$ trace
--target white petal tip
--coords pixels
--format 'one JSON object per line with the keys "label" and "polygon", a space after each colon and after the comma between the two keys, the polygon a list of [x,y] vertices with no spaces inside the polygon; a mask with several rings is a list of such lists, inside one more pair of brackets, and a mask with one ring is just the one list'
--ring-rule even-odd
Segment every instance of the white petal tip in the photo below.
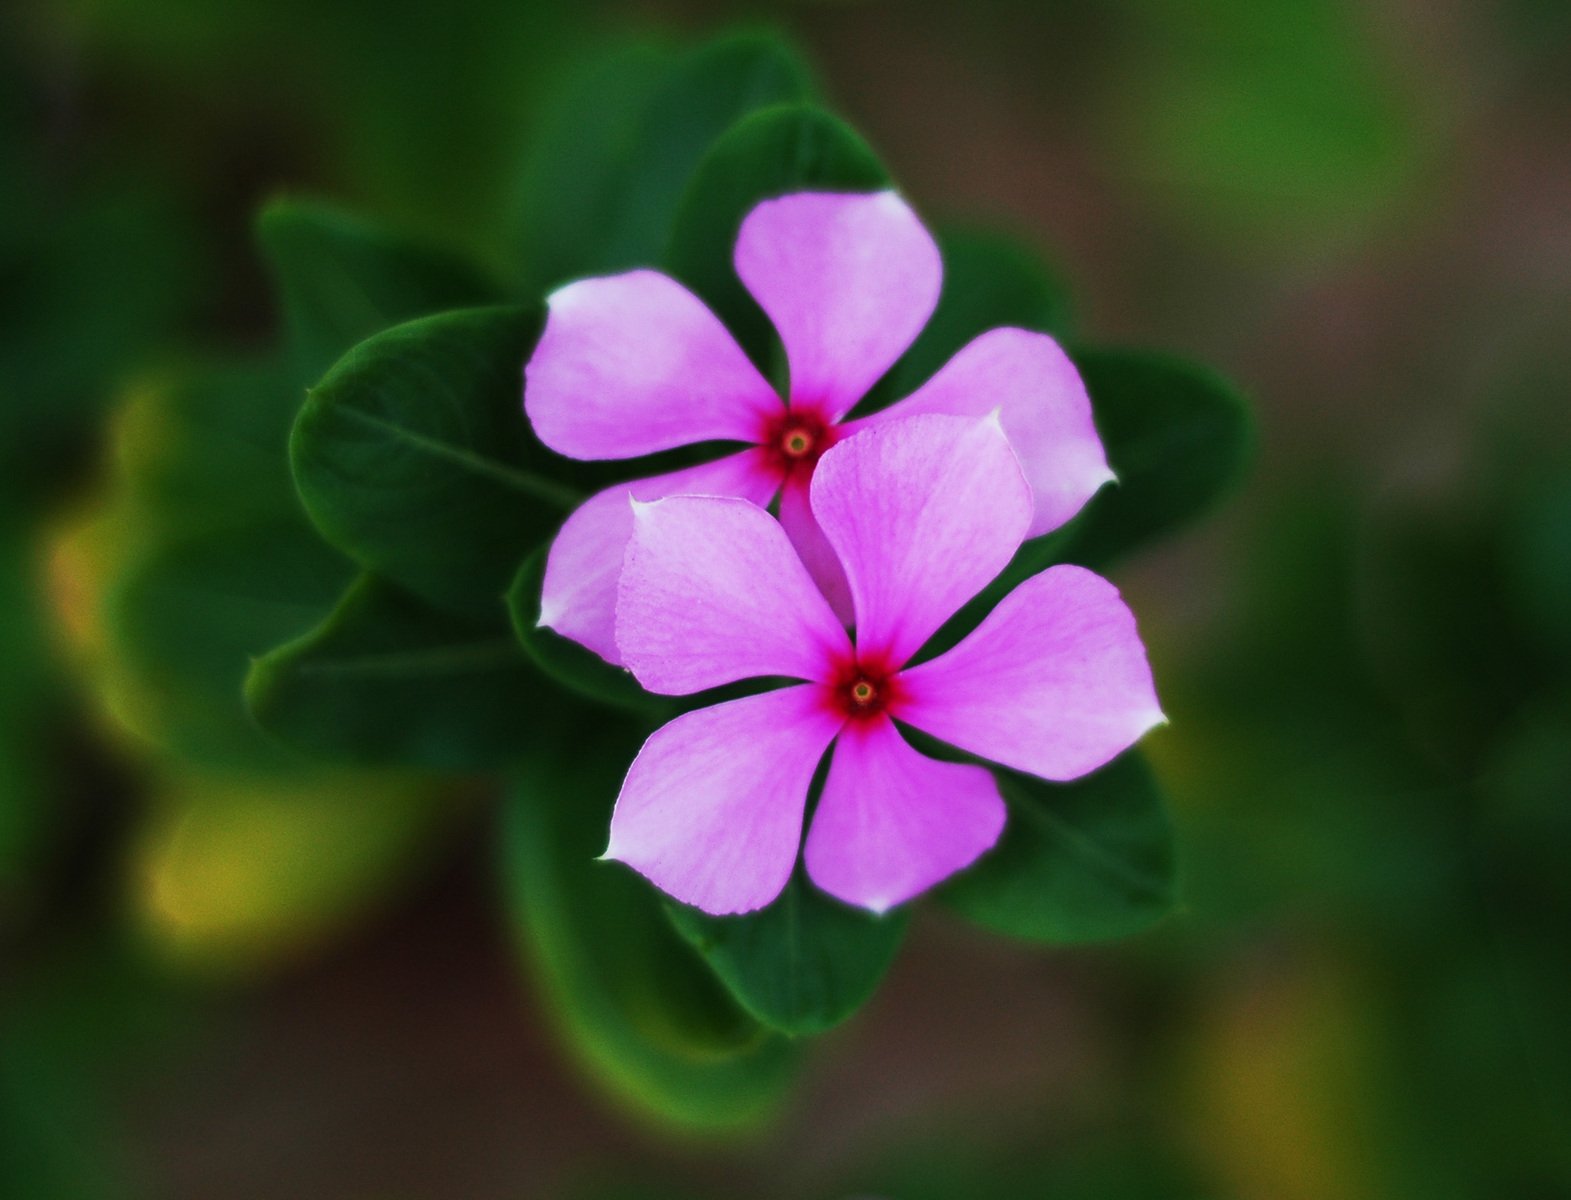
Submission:
{"label": "white petal tip", "polygon": [[1145,717],[1142,724],[1142,732],[1148,732],[1157,728],[1167,726],[1171,724],[1170,718],[1159,709],[1150,711]]}
{"label": "white petal tip", "polygon": [[549,312],[559,312],[576,305],[584,295],[584,281],[576,281],[559,287],[547,295],[545,302]]}
{"label": "white petal tip", "polygon": [[635,521],[642,521],[647,519],[651,510],[658,506],[662,501],[658,499],[650,501],[641,501],[629,491],[628,496],[629,504]]}

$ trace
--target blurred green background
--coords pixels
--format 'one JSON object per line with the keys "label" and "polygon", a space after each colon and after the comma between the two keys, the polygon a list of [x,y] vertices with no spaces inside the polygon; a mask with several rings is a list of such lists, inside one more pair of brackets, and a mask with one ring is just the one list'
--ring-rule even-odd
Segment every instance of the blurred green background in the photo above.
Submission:
{"label": "blurred green background", "polygon": [[[1571,6],[1542,0],[1353,4],[1323,0],[770,4],[305,0],[13,0],[0,15],[0,1196],[8,1197],[816,1197],[1321,1200],[1571,1197],[1571,153]],[[649,1128],[600,1098],[555,1046],[542,997],[520,975],[497,894],[485,790],[392,780],[374,810],[335,800],[365,786],[362,774],[292,780],[151,754],[163,719],[202,707],[171,683],[113,661],[94,596],[172,548],[138,544],[126,510],[101,499],[128,456],[158,462],[163,420],[206,386],[256,388],[252,450],[280,442],[292,413],[268,411],[278,322],[251,228],[257,207],[280,193],[327,198],[510,271],[543,103],[585,55],[617,38],[688,42],[740,20],[777,27],[804,48],[831,100],[879,150],[921,212],[1018,232],[1074,285],[1077,326],[1100,340],[1159,346],[1215,365],[1254,399],[1262,444],[1251,482],[1211,523],[1117,573],[1145,632],[1171,724],[1148,743],[1173,798],[1184,864],[1184,909],[1148,935],[1094,950],[1045,952],[994,941],[926,912],[882,992],[857,1020],[813,1047],[806,1077],[773,1121],[744,1135],[697,1138]],[[298,519],[280,500],[282,456],[249,458],[263,523]],[[138,616],[183,634],[177,591]],[[232,713],[198,711],[211,745],[231,735]]]}

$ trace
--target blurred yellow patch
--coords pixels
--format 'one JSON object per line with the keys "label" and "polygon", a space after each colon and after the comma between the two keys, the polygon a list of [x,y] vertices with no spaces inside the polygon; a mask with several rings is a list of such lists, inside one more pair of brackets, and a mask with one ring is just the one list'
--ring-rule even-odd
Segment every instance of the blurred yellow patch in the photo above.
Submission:
{"label": "blurred yellow patch", "polygon": [[1380,1159],[1378,1035],[1365,986],[1348,964],[1318,950],[1293,956],[1286,950],[1234,974],[1213,999],[1197,1028],[1178,1110],[1201,1154],[1239,1200],[1360,1200],[1387,1195]]}
{"label": "blurred yellow patch", "polygon": [[137,922],[155,952],[177,965],[204,973],[249,973],[306,956],[364,913],[447,844],[439,834],[453,825],[454,800],[422,782],[343,773],[293,782],[184,776],[162,787],[132,851],[132,907]]}

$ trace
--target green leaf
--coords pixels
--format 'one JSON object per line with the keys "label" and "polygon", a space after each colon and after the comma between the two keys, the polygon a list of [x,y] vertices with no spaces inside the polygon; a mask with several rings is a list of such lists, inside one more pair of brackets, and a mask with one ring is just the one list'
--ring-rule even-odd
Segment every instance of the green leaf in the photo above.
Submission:
{"label": "green leaf", "polygon": [[1254,449],[1253,423],[1247,405],[1233,389],[1207,369],[1158,353],[1089,349],[1070,351],[1090,393],[1095,420],[1117,482],[1104,487],[1068,525],[1024,544],[1004,572],[945,625],[920,653],[927,659],[956,644],[1020,583],[1059,562],[1074,562],[1100,571],[1133,551],[1172,532],[1204,513],[1240,480]]}
{"label": "green leaf", "polygon": [[768,1033],[739,1009],[704,964],[671,928],[651,887],[619,865],[594,861],[605,847],[611,807],[623,772],[638,747],[637,731],[600,721],[532,762],[528,773],[518,776],[504,810],[503,873],[519,943],[557,1024],[585,1065],[610,1092],[645,1115],[685,1128],[716,1130],[756,1125],[773,1110],[794,1076],[795,1055],[788,1042]]}
{"label": "green leaf", "polygon": [[296,519],[306,537],[312,536],[302,518],[287,462],[288,433],[304,395],[290,371],[273,362],[202,362],[147,376],[130,387],[114,424],[117,485],[137,504],[141,521],[165,531],[206,529]]}
{"label": "green leaf", "polygon": [[847,1019],[873,995],[903,939],[909,913],[904,909],[880,916],[839,903],[810,884],[799,867],[779,899],[758,913],[716,918],[690,907],[669,903],[666,908],[673,925],[705,958],[739,1003],[760,1021],[787,1034],[818,1034]]}
{"label": "green leaf", "polygon": [[742,34],[721,39],[676,58],[647,45],[623,47],[592,64],[569,85],[539,139],[528,169],[522,221],[524,248],[533,290],[575,275],[605,273],[654,263],[663,249],[686,184],[709,146],[742,116],[768,105],[809,99],[814,91],[804,65],[779,39],[765,34]]}
{"label": "green leaf", "polygon": [[257,220],[257,236],[273,274],[283,312],[291,361],[300,382],[315,382],[348,348],[398,323],[440,311],[496,302],[498,290],[462,259],[397,236],[361,218],[326,205],[285,198],[265,206]]}
{"label": "green leaf", "polygon": [[1175,905],[1176,879],[1173,835],[1159,785],[1139,754],[1130,752],[1093,774],[1069,784],[1054,784],[1013,772],[994,770],[1009,811],[1001,842],[973,868],[942,889],[943,900],[968,918],[999,933],[1058,944],[1098,941],[1137,933],[1168,914]]}
{"label": "green leaf", "polygon": [[320,627],[256,660],[245,685],[250,709],[261,726],[305,754],[346,763],[418,766],[438,770],[467,770],[507,766],[563,735],[574,709],[531,665],[504,624],[479,624],[437,610],[373,575],[359,578]]}
{"label": "green leaf", "polygon": [[618,225],[618,211],[633,200],[630,164],[651,98],[672,70],[672,56],[663,47],[640,42],[616,47],[578,66],[557,91],[535,135],[521,173],[517,206],[517,255],[524,279],[523,294],[536,294],[576,275],[605,273],[631,264],[616,262],[610,252],[608,231]]}
{"label": "green leaf", "polygon": [[868,191],[890,187],[889,175],[863,140],[846,124],[822,110],[804,105],[786,105],[763,110],[738,122],[707,153],[683,195],[665,259],[669,271],[703,298],[752,357],[766,368],[776,339],[767,317],[743,287],[733,268],[733,248],[743,218],[759,201],[801,189]]}
{"label": "green leaf", "polygon": [[[911,348],[898,361],[878,391],[890,401],[902,398],[921,386],[960,349],[984,331],[1003,326],[1013,326],[1063,336],[1070,326],[1070,306],[1066,285],[1043,267],[1036,255],[1006,234],[966,228],[945,228],[936,234],[943,257],[943,286],[937,308]],[[876,395],[868,407],[878,407]]]}
{"label": "green leaf", "polygon": [[217,765],[288,766],[295,760],[260,735],[243,703],[242,686],[251,657],[300,633],[330,607],[347,582],[350,567],[296,518],[246,528],[222,529],[155,539],[111,582],[106,599],[107,634],[123,681],[113,686],[117,714],[145,737],[194,761]]}
{"label": "green leaf", "polygon": [[310,516],[323,536],[367,570],[386,577],[440,607],[475,618],[497,615],[517,563],[554,529],[581,496],[545,473],[554,459],[534,441],[521,409],[521,372],[538,330],[538,315],[513,309],[482,309],[445,314],[394,327],[355,347],[312,392],[294,427],[290,448],[295,480]]}
{"label": "green leaf", "polygon": [[647,713],[659,713],[671,709],[670,701],[645,691],[627,669],[612,665],[587,648],[538,623],[545,566],[550,545],[542,545],[523,562],[508,593],[507,602],[515,634],[532,661],[553,680],[588,698]]}
{"label": "green leaf", "polygon": [[1071,353],[1090,393],[1095,420],[1118,482],[1099,493],[1061,534],[1056,559],[1100,568],[1196,519],[1241,481],[1254,449],[1254,424],[1247,404],[1227,382],[1209,369],[1160,353],[1080,347]]}

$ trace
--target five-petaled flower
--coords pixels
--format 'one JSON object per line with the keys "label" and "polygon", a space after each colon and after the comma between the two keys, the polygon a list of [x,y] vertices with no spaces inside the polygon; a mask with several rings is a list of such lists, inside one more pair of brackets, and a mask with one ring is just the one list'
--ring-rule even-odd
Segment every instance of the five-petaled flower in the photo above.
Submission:
{"label": "five-petaled flower", "polygon": [[832,742],[832,759],[805,843],[806,871],[819,888],[850,904],[884,912],[970,864],[995,843],[1006,820],[994,776],[982,766],[937,761],[914,750],[895,726],[896,719],[977,757],[1051,780],[1071,780],[1106,763],[1163,720],[1134,618],[1111,583],[1078,566],[1058,565],[1016,587],[959,645],[917,666],[908,663],[946,620],[1002,570],[1034,525],[1033,492],[996,417],[921,415],[872,427],[842,441],[822,455],[810,486],[811,512],[845,575],[854,619],[854,641],[829,605],[779,523],[749,499],[686,495],[631,505],[633,527],[619,584],[615,631],[622,660],[647,690],[679,696],[758,676],[805,681],[686,713],[654,732],[636,756],[616,802],[606,857],[625,862],[678,900],[718,915],[755,910],[777,897],[795,868],[811,779]]}
{"label": "five-petaled flower", "polygon": [[569,518],[549,551],[539,622],[620,663],[614,633],[615,586],[632,524],[627,500],[696,493],[737,497],[767,507],[779,496],[778,519],[835,612],[848,620],[851,599],[837,558],[824,539],[809,503],[809,482],[822,455],[856,428],[922,412],[982,417],[997,410],[1033,493],[1027,536],[1045,534],[1071,517],[1111,477],[1083,384],[1068,358],[1050,336],[1015,328],[993,328],[969,343],[910,396],[878,414],[847,422],[848,414],[914,341],[937,304],[943,270],[937,245],[908,206],[893,192],[854,194],[801,192],[762,202],[743,219],[735,246],[734,269],[779,333],[790,378],[785,402],[701,301],[671,278],[649,269],[574,282],[551,295],[546,326],[525,371],[525,409],[541,441],[561,454],[583,459],[629,458],[705,441],[745,443],[747,447],[710,463],[612,487],[592,497]]}

